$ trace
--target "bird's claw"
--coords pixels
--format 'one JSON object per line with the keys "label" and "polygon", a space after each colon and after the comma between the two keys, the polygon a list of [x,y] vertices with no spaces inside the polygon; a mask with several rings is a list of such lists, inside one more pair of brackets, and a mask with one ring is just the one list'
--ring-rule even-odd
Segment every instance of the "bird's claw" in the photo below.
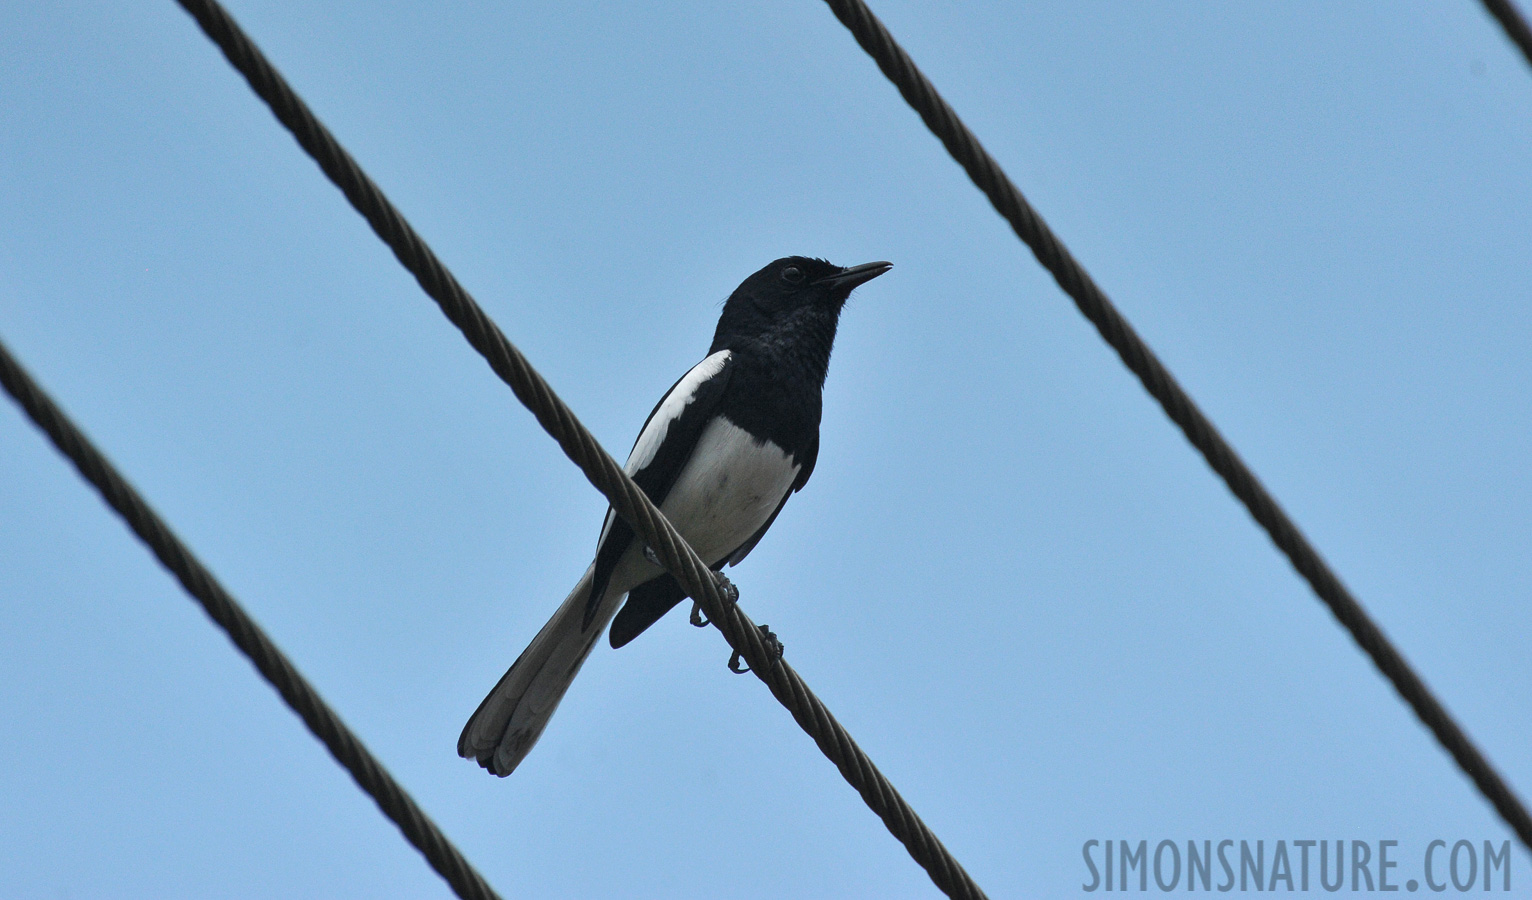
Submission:
{"label": "bird's claw", "polygon": [[[739,589],[720,571],[715,571],[713,575],[721,597],[726,604],[734,604],[738,602],[739,596]],[[705,615],[701,604],[694,599],[689,621],[693,626],[701,628],[712,623]]]}
{"label": "bird's claw", "polygon": [[[737,604],[739,597],[739,590],[720,570],[714,573],[721,598],[727,604]],[[758,626],[768,654],[773,661],[780,660],[785,648],[765,624]],[[701,628],[713,623],[705,615],[702,605],[694,599],[689,621],[691,625]],[[728,668],[736,674],[743,674],[751,671],[750,667],[744,665],[742,654],[734,650],[728,662]]]}
{"label": "bird's claw", "polygon": [[664,568],[663,564],[651,546],[645,545],[642,552],[645,559],[657,567]]}
{"label": "bird's claw", "polygon": [[720,571],[714,573],[716,581],[725,602],[731,604],[737,603],[740,595],[738,588],[732,582],[729,578]]}
{"label": "bird's claw", "polygon": [[[781,660],[784,653],[785,647],[767,625],[763,624],[758,626],[769,657],[774,662]],[[731,656],[728,663],[729,670],[736,674],[742,674],[752,671],[750,667],[743,664],[742,655],[737,649]]]}

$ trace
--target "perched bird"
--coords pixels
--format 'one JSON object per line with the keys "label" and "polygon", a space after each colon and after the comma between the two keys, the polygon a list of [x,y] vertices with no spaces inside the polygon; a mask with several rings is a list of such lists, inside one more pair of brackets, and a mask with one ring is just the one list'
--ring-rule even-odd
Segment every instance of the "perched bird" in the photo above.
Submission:
{"label": "perched bird", "polygon": [[[807,483],[817,458],[823,387],[841,310],[853,289],[892,268],[886,261],[842,268],[817,258],[789,257],[775,261],[747,278],[725,302],[708,355],[678,380],[652,410],[634,445],[624,469],[714,570],[741,562],[765,534],[791,495]],[[623,647],[686,597],[627,524],[608,509],[594,560],[572,591],[473,714],[459,738],[458,752],[499,776],[509,775],[530,751],[609,620],[611,646]]]}

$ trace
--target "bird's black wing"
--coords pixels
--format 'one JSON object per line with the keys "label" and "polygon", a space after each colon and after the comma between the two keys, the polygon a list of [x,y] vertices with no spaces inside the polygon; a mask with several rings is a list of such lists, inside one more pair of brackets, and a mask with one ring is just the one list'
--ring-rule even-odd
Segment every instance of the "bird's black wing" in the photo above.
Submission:
{"label": "bird's black wing", "polygon": [[[725,350],[710,355],[682,376],[655,406],[636,440],[625,469],[654,504],[662,504],[690,457],[704,428],[712,418],[732,372],[732,352]],[[590,598],[587,603],[585,626],[589,626],[617,563],[633,538],[632,527],[609,509],[598,546]]]}

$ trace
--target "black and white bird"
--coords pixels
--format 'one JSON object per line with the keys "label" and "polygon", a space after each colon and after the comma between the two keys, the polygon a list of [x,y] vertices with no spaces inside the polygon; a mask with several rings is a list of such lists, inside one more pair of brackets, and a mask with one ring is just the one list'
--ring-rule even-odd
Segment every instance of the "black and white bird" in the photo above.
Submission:
{"label": "black and white bird", "polygon": [[[892,268],[886,261],[842,268],[817,258],[789,257],[775,261],[747,278],[725,302],[708,355],[677,381],[654,408],[636,440],[624,469],[714,570],[741,562],[759,542],[792,494],[807,483],[817,459],[823,387],[841,310],[853,289]],[[473,714],[459,738],[458,752],[499,776],[509,775],[530,751],[609,620],[611,646],[623,647],[686,597],[680,587],[655,561],[629,525],[608,509],[594,560],[572,591]]]}

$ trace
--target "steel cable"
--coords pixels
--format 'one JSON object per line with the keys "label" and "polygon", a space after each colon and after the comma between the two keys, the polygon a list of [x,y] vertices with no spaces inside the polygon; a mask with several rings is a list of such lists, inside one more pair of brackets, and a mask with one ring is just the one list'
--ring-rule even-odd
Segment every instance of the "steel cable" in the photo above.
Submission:
{"label": "steel cable", "polygon": [[1518,48],[1529,63],[1532,64],[1532,28],[1515,5],[1509,0],[1481,0],[1484,7],[1500,24],[1508,37]]}
{"label": "steel cable", "polygon": [[0,342],[0,383],[37,425],[172,574],[298,715],[309,729],[463,900],[500,900],[495,892],[324,700],[284,654],[129,483],[71,421]]}
{"label": "steel cable", "polygon": [[338,188],[452,322],[613,507],[635,530],[763,682],[944,893],[954,898],[983,898],[984,893],[792,668],[770,649],[763,635],[728,594],[727,581],[716,577],[637,485],[624,472],[485,313],[220,5],[212,0],[177,0]]}
{"label": "steel cable", "polygon": [[826,0],[827,4],[1016,233],[1231,490],[1472,781],[1528,848],[1532,847],[1532,820],[1521,802],[1248,467],[1062,243],[862,0]]}

